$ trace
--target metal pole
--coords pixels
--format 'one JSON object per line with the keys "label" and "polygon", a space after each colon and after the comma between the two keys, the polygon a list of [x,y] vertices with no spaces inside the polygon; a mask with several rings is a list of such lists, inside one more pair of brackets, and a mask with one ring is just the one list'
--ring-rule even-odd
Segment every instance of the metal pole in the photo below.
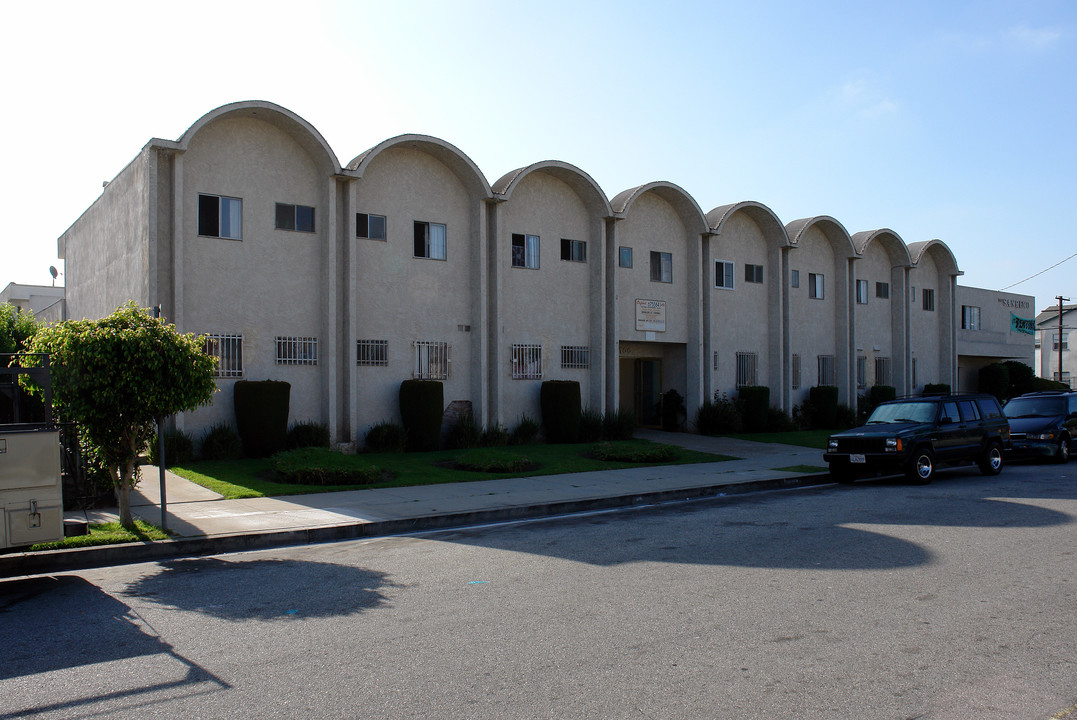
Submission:
{"label": "metal pole", "polygon": [[1059,302],[1059,318],[1058,341],[1058,366],[1059,364],[1058,378],[1059,382],[1063,382],[1063,301],[1070,300],[1061,296],[1056,296]]}

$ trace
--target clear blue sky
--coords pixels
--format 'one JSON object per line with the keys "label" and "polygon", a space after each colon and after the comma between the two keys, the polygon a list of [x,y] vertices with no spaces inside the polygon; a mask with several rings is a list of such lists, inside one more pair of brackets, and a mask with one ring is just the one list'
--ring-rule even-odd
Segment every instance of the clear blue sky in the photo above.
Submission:
{"label": "clear blue sky", "polygon": [[[1008,2],[560,2],[217,2],[208,3],[25,3],[5,8],[3,147],[3,189],[9,220],[0,238],[0,282],[49,283],[58,238],[151,137],[176,139],[203,114],[224,103],[250,99],[270,100],[293,110],[320,130],[343,163],[386,138],[411,131],[441,137],[470,155],[491,182],[514,168],[550,158],[572,163],[593,176],[609,196],[646,181],[667,180],[686,188],[704,209],[750,199],[767,204],[783,222],[819,214],[835,216],[851,232],[889,227],[909,243],[938,237],[954,251],[967,284],[999,290],[1077,252],[1071,216],[1077,184],[1077,4],[1069,0]],[[1036,296],[1040,310],[1062,293],[1077,302],[1076,258],[1012,290]]]}

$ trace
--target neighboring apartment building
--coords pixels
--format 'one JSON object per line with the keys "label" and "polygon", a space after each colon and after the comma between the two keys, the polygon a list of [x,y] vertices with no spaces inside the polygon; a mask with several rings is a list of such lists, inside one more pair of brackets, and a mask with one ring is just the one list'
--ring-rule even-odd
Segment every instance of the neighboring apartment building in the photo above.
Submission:
{"label": "neighboring apartment building", "polygon": [[177,424],[195,434],[213,422],[233,420],[231,385],[236,379],[280,379],[292,383],[292,419],[325,421],[336,442],[356,442],[376,422],[396,419],[399,382],[416,376],[444,381],[446,402],[469,402],[479,423],[513,426],[523,412],[538,418],[539,385],[543,379],[579,380],[585,406],[598,410],[633,408],[642,424],[656,424],[659,394],[674,388],[685,398],[689,419],[704,400],[746,385],[768,385],[773,404],[789,410],[816,384],[838,385],[842,401],[853,405],[858,392],[875,383],[893,385],[904,395],[936,381],[957,386],[957,259],[937,240],[907,245],[890,229],[850,234],[835,218],[820,216],[783,224],[769,208],[753,201],[724,205],[707,212],[676,184],[655,181],[609,197],[585,171],[560,161],[544,161],[510,172],[491,184],[465,153],[436,137],[405,135],[387,140],[342,165],[319,133],[299,116],[269,102],[240,102],[208,112],[176,141],[152,139],[59,240],[59,255],[65,259],[70,317],[101,317],[129,299],[146,306],[159,305],[181,331],[206,334],[217,357],[220,392],[213,405],[178,418]]}
{"label": "neighboring apartment building", "polygon": [[0,293],[0,303],[13,304],[17,310],[32,312],[36,320],[40,322],[47,322],[58,321],[66,319],[65,308],[65,288],[61,287],[19,284],[11,282]]}
{"label": "neighboring apartment building", "polygon": [[1010,360],[1020,361],[1036,369],[1035,349],[1036,337],[1031,312],[1035,305],[1035,297],[985,289],[957,286],[957,324],[958,381],[954,390],[973,391],[978,390],[979,370],[987,365]]}
{"label": "neighboring apartment building", "polygon": [[[1077,348],[1071,348],[1071,332],[1077,319],[1077,305],[1063,305],[1061,309],[1061,324],[1059,317],[1060,313],[1057,305],[1043,310],[1035,317],[1036,339],[1036,361],[1034,367],[1038,376],[1045,378],[1064,382],[1074,387],[1074,378],[1077,373]],[[1059,371],[1060,360],[1062,365],[1061,377]]]}

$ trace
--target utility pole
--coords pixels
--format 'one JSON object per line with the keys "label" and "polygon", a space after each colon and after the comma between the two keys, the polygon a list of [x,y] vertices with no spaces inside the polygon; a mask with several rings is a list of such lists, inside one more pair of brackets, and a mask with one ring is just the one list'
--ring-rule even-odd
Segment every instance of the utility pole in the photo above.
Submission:
{"label": "utility pole", "polygon": [[1068,301],[1069,299],[1062,296],[1055,296],[1059,303],[1059,315],[1058,338],[1058,378],[1059,382],[1063,382],[1063,301]]}

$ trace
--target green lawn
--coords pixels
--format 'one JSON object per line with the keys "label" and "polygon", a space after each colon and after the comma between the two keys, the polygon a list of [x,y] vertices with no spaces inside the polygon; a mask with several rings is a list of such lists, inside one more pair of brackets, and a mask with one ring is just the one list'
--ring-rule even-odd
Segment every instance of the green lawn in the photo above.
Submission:
{"label": "green lawn", "polygon": [[85,535],[68,537],[61,541],[37,544],[30,547],[30,551],[43,550],[68,549],[113,544],[136,542],[143,542],[168,539],[169,534],[158,526],[135,519],[136,529],[132,531],[124,528],[117,522],[96,524],[89,524],[89,534]]}
{"label": "green lawn", "polygon": [[837,430],[803,430],[790,432],[768,433],[734,434],[728,435],[728,437],[759,442],[772,443],[779,443],[819,449],[825,449],[827,440]]}
{"label": "green lawn", "polygon": [[[319,451],[319,461],[336,467],[373,468],[391,473],[392,479],[372,484],[325,486],[287,483],[274,480],[270,459],[195,462],[171,468],[173,472],[230,499],[384,487],[393,487],[605,470],[652,465],[668,465],[726,461],[733,457],[673,448],[673,459],[642,463],[605,461],[590,457],[595,443],[554,445],[544,444],[421,453],[344,455],[327,450]],[[506,460],[526,459],[532,464],[527,470],[513,472],[485,472],[455,469],[444,465],[462,458],[471,466],[504,465]],[[626,447],[642,450],[661,446],[645,440],[623,441]]]}

